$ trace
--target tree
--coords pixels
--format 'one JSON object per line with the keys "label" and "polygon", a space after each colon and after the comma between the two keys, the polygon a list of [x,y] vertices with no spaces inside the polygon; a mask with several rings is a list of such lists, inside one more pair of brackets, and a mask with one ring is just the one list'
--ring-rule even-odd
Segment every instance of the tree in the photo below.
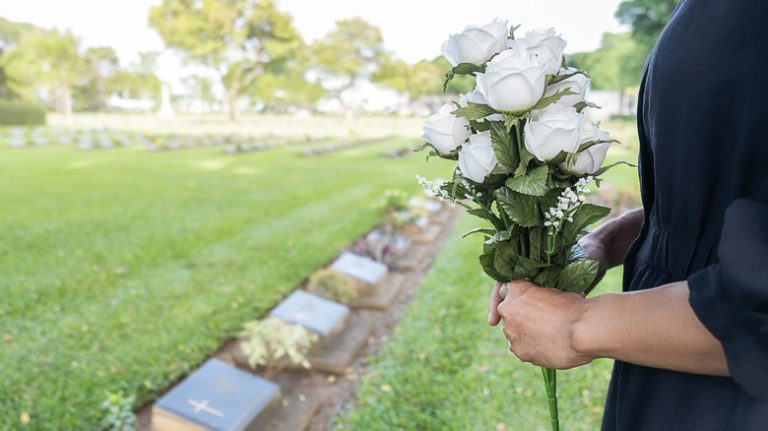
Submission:
{"label": "tree", "polygon": [[23,34],[18,45],[7,52],[0,60],[8,77],[8,83],[13,91],[30,97],[35,96],[40,89],[48,94],[56,109],[68,115],[72,113],[72,87],[79,82],[83,67],[83,61],[79,53],[79,44],[76,38],[69,32],[48,31],[44,32],[37,31]]}
{"label": "tree", "polygon": [[615,14],[621,23],[630,25],[632,29],[632,34],[640,43],[644,45],[649,52],[662,30],[669,20],[672,13],[677,5],[679,0],[623,0],[619,6]]}
{"label": "tree", "polygon": [[341,83],[332,89],[335,96],[343,103],[340,96],[343,91],[354,86],[357,79],[367,77],[377,69],[385,53],[383,46],[383,37],[380,29],[359,17],[336,21],[335,28],[313,44],[312,49],[314,63],[317,70],[326,82],[335,80]]}
{"label": "tree", "polygon": [[113,48],[104,46],[106,47],[93,47],[86,49],[83,55],[83,70],[82,81],[75,89],[75,98],[77,109],[95,110],[99,110],[104,108],[107,97],[110,95],[108,85],[109,78],[117,73],[120,66],[117,55]]}
{"label": "tree", "polygon": [[191,60],[216,70],[226,90],[230,119],[234,121],[238,119],[238,99],[249,86],[271,65],[288,60],[303,43],[293,24],[289,14],[278,11],[273,0],[163,0],[160,6],[151,8],[149,16],[150,25],[157,30],[167,45],[181,51]]}
{"label": "tree", "polygon": [[[15,22],[0,17],[0,58],[7,51],[18,44],[23,34],[35,31],[42,31],[31,24]],[[2,64],[2,60],[0,60],[0,99],[6,99],[15,98],[20,95],[11,89],[12,85],[9,81],[11,79],[7,74]]]}
{"label": "tree", "polygon": [[648,54],[644,45],[640,43],[629,33],[605,33],[602,38],[601,47],[590,53],[579,53],[568,56],[570,65],[575,66],[586,71],[592,80],[592,87],[596,89],[613,90],[620,92],[620,105],[624,107],[624,98],[628,89],[639,87],[644,63]]}
{"label": "tree", "polygon": [[193,99],[205,105],[208,110],[210,110],[211,105],[216,101],[213,92],[213,81],[207,77],[199,75],[189,75],[181,79],[186,91],[186,97]]}
{"label": "tree", "polygon": [[393,58],[391,55],[383,58],[378,69],[372,76],[372,80],[377,83],[408,94],[411,99],[416,99],[422,96],[429,95],[438,95],[442,93],[442,81],[445,71],[441,66],[427,60],[423,60],[411,65],[402,60]]}
{"label": "tree", "polygon": [[154,73],[135,70],[123,70],[121,69],[112,74],[106,82],[107,94],[111,95],[118,94],[125,98],[138,99],[147,99],[159,102],[162,84],[160,80]]}

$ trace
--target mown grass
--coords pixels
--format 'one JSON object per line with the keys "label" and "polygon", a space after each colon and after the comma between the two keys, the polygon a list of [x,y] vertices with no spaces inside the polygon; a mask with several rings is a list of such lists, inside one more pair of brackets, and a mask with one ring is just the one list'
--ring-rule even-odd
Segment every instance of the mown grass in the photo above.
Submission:
{"label": "mown grass", "polygon": [[[335,430],[395,430],[445,431],[494,430],[549,430],[546,398],[539,368],[528,364],[523,364],[508,352],[506,342],[500,329],[489,327],[486,322],[488,296],[491,285],[490,279],[481,272],[477,259],[481,245],[477,237],[460,238],[460,233],[476,225],[478,221],[464,214],[417,293],[413,301],[380,355],[374,358],[370,372],[364,379],[354,402],[336,421]],[[599,428],[611,365],[608,360],[598,360],[588,366],[558,373],[561,425],[566,430],[594,430]],[[616,269],[610,272],[598,288],[598,292],[619,289],[620,271]]]}
{"label": "mown grass", "polygon": [[300,146],[234,156],[222,154],[220,148],[202,148],[169,153],[151,153],[136,147],[85,152],[69,147],[0,149],[0,338],[0,429],[95,430],[102,414],[100,406],[108,391],[138,395],[138,403],[152,399],[158,391],[196,366],[245,321],[260,315],[302,280],[379,220],[371,206],[388,187],[416,192],[415,171],[431,176],[447,176],[448,166],[435,163],[424,165],[421,155],[396,160],[380,157],[386,149],[415,142],[411,139],[393,139],[386,142],[314,158],[299,157]]}

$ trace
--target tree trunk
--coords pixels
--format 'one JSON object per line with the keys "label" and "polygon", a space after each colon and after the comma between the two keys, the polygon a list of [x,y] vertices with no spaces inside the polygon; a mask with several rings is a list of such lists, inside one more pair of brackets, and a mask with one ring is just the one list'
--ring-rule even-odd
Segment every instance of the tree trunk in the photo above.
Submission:
{"label": "tree trunk", "polygon": [[235,122],[239,121],[239,111],[237,106],[239,89],[237,85],[233,83],[231,86],[227,87],[227,100],[228,112],[230,121]]}
{"label": "tree trunk", "polygon": [[68,125],[72,125],[73,104],[71,90],[69,86],[65,85],[59,88],[59,104],[63,113],[65,114],[66,121]]}

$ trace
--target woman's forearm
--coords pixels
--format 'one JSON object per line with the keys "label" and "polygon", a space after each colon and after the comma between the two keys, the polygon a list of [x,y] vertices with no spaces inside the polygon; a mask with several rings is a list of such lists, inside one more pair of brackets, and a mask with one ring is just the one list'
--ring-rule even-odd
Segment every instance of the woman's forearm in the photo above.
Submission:
{"label": "woman's forearm", "polygon": [[688,298],[689,292],[687,282],[678,282],[647,290],[601,295],[587,300],[583,305],[583,310],[572,329],[572,340],[575,350],[594,357],[605,357],[640,365],[690,373],[725,376],[729,373],[722,345],[700,322],[689,305]]}
{"label": "woman's forearm", "polygon": [[639,234],[644,218],[644,213],[642,208],[638,208],[624,213],[602,225],[589,235],[599,238],[599,240],[606,248],[607,268],[615,267],[621,264],[630,246],[634,240]]}

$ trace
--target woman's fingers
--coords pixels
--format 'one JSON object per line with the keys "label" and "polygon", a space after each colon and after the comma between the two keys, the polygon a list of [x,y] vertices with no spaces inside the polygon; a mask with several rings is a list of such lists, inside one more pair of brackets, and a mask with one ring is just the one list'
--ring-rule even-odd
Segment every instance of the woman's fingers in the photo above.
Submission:
{"label": "woman's fingers", "polygon": [[503,299],[499,297],[499,291],[502,285],[501,283],[495,281],[492,291],[489,303],[488,324],[494,326],[498,324],[500,320],[500,317],[497,308]]}

